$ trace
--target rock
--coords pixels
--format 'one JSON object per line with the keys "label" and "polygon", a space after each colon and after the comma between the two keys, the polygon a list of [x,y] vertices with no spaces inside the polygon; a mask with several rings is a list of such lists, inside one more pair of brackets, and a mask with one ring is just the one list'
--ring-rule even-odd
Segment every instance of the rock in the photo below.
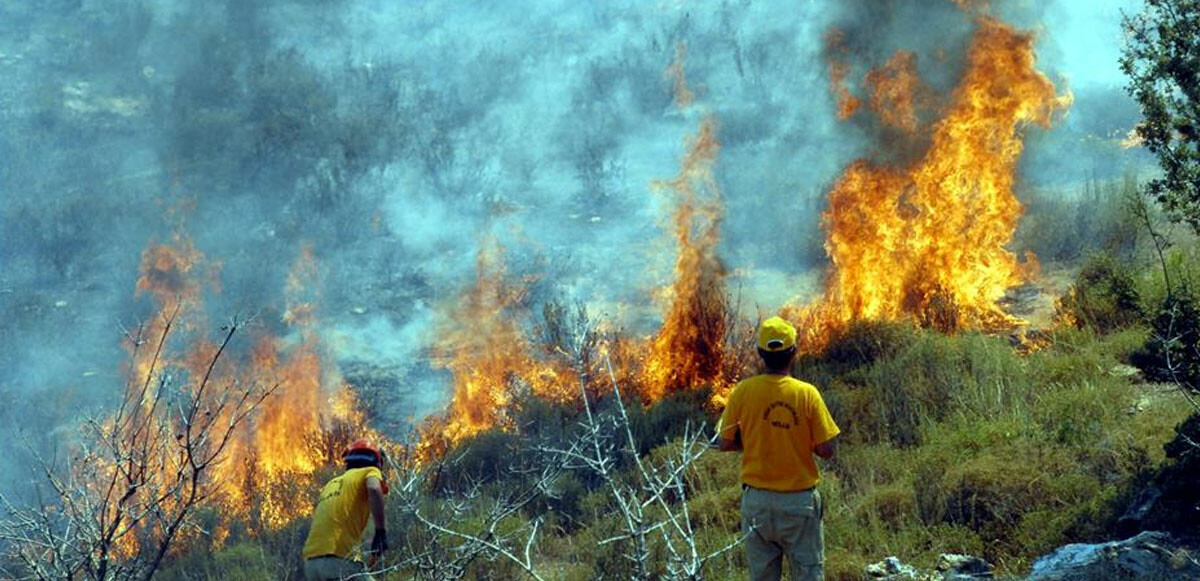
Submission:
{"label": "rock", "polygon": [[1142,524],[1158,505],[1162,495],[1162,490],[1154,484],[1150,483],[1140,489],[1129,506],[1117,521],[1118,530],[1130,534],[1140,530]]}
{"label": "rock", "polygon": [[1200,563],[1185,549],[1176,544],[1167,533],[1147,531],[1126,540],[1095,544],[1072,544],[1061,547],[1050,554],[1037,559],[1028,581],[1084,581],[1098,579],[1200,579]]}
{"label": "rock", "polygon": [[1129,379],[1132,383],[1145,383],[1145,378],[1141,369],[1130,365],[1122,364],[1118,364],[1109,369],[1109,375],[1116,377],[1121,377]]}
{"label": "rock", "polygon": [[904,564],[897,558],[893,556],[889,556],[880,562],[867,566],[865,570],[866,575],[870,579],[889,581],[910,580],[915,580],[921,578],[918,571],[912,566]]}
{"label": "rock", "polygon": [[976,579],[993,579],[993,568],[991,564],[980,558],[968,555],[958,554],[941,554],[938,559],[937,569],[941,574],[941,578],[948,581],[964,581]]}
{"label": "rock", "polygon": [[1138,413],[1144,412],[1153,402],[1149,396],[1141,395],[1128,407],[1127,412],[1128,415],[1135,415]]}

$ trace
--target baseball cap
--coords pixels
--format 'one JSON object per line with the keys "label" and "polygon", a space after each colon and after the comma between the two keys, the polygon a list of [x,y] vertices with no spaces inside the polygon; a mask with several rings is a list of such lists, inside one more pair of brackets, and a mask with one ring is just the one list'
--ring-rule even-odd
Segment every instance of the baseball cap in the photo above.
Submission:
{"label": "baseball cap", "polygon": [[778,316],[774,316],[762,322],[757,333],[757,344],[760,349],[771,352],[776,351],[783,351],[796,346],[797,331],[791,324]]}

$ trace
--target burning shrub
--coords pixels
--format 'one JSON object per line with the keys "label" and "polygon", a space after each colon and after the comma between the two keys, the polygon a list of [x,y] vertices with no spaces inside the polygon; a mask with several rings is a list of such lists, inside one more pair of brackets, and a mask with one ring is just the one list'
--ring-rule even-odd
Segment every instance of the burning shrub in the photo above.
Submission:
{"label": "burning shrub", "polygon": [[1089,327],[1101,333],[1106,333],[1135,325],[1143,318],[1143,312],[1134,276],[1130,268],[1118,261],[1111,254],[1099,254],[1090,258],[1081,269],[1069,291],[1061,300],[1059,306],[1059,316],[1080,328]]}

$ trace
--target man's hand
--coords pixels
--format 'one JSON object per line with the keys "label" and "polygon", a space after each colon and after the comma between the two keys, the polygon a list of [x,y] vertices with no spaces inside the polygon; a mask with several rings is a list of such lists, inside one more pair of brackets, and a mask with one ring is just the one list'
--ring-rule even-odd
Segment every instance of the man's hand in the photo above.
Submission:
{"label": "man's hand", "polygon": [[371,543],[370,553],[377,556],[387,551],[389,547],[387,541],[386,529],[382,528],[376,528]]}
{"label": "man's hand", "polygon": [[836,449],[835,441],[836,437],[820,444],[814,448],[814,453],[819,457],[825,460],[829,460],[834,456]]}
{"label": "man's hand", "polygon": [[723,437],[719,438],[718,450],[722,452],[739,452],[743,450],[740,433],[740,430],[734,432],[734,438],[730,440]]}

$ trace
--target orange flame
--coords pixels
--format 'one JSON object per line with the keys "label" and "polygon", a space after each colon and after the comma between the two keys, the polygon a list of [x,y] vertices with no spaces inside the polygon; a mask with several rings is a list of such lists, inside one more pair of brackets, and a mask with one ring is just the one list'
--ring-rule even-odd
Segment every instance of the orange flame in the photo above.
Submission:
{"label": "orange flame", "polygon": [[1020,323],[996,306],[1006,289],[1022,281],[1022,268],[1006,246],[1011,242],[1022,208],[1013,191],[1015,168],[1023,147],[1022,128],[1031,122],[1048,127],[1055,111],[1070,104],[1070,96],[1058,96],[1052,83],[1035,68],[1032,35],[1018,32],[991,18],[981,18],[969,51],[966,72],[942,119],[933,125],[929,148],[918,162],[907,168],[882,167],[861,159],[853,163],[833,186],[824,220],[827,231],[826,249],[833,263],[823,302],[805,309],[785,309],[807,329],[807,348],[816,349],[847,322],[856,319],[907,319],[948,331],[964,327],[999,327]]}
{"label": "orange flame", "polygon": [[475,284],[455,303],[447,308],[441,323],[437,326],[434,352],[436,365],[451,371],[454,391],[445,414],[428,418],[422,428],[416,457],[426,459],[440,455],[450,445],[466,437],[492,427],[511,427],[511,408],[517,396],[525,392],[544,400],[562,403],[572,401],[577,396],[577,375],[562,361],[544,362],[533,356],[534,350],[518,322],[518,313],[522,312],[527,287],[507,280],[503,265],[503,253],[498,243],[494,239],[485,241],[477,254]]}
{"label": "orange flame", "polygon": [[918,100],[926,100],[927,90],[921,82],[916,69],[916,53],[898,50],[882,67],[873,69],[867,73],[865,80],[870,97],[869,102],[872,112],[876,114],[885,125],[899,129],[908,134],[914,134],[918,128]]}
{"label": "orange flame", "polygon": [[[296,501],[317,483],[312,480],[318,470],[335,462],[339,446],[352,437],[381,438],[367,426],[352,389],[343,383],[337,373],[323,364],[319,339],[314,331],[316,319],[312,301],[317,295],[309,282],[316,278],[317,265],[311,247],[303,249],[288,278],[284,322],[295,329],[294,337],[260,336],[246,365],[239,365],[234,356],[226,355],[214,371],[211,385],[243,385],[254,383],[277,385],[275,393],[243,424],[206,486],[211,503],[221,508],[222,523],[211,533],[218,544],[229,535],[227,524],[236,519],[249,524],[250,528],[278,528],[310,510],[308,503]],[[199,338],[206,326],[203,316],[204,258],[187,240],[177,236],[171,245],[153,245],[144,252],[137,293],[151,295],[159,312],[147,324],[146,335],[153,343],[166,332],[166,322],[174,312],[176,327],[186,334],[169,341],[155,363],[155,344],[136,350],[126,397],[140,400],[144,407],[153,395],[139,395],[143,385],[156,385],[156,378],[168,368],[184,368],[189,393],[197,393],[198,384],[216,353],[217,345]],[[209,397],[218,397],[219,389],[206,390]],[[175,421],[156,417],[153,422]],[[153,536],[153,530],[139,534]],[[175,454],[163,454],[169,460]]]}
{"label": "orange flame", "polygon": [[713,170],[720,146],[716,138],[716,120],[710,116],[703,121],[698,134],[690,139],[678,174],[673,179],[655,185],[675,194],[674,231],[678,252],[674,268],[675,279],[669,290],[670,305],[660,330],[650,343],[642,371],[642,396],[654,402],[669,393],[709,385],[717,392],[722,391],[727,381],[722,376],[725,334],[728,321],[726,290],[726,269],[716,253],[723,208]]}
{"label": "orange flame", "polygon": [[829,66],[829,89],[835,96],[838,120],[845,120],[851,118],[857,111],[861,104],[860,100],[850,92],[846,82],[850,72],[849,63],[843,59],[847,51],[845,43],[845,36],[842,31],[833,29],[826,36],[827,62]]}
{"label": "orange flame", "polygon": [[676,46],[675,58],[671,65],[667,70],[665,76],[673,82],[674,103],[678,109],[685,109],[693,103],[694,95],[687,84],[684,66],[686,51],[686,47],[682,42]]}

